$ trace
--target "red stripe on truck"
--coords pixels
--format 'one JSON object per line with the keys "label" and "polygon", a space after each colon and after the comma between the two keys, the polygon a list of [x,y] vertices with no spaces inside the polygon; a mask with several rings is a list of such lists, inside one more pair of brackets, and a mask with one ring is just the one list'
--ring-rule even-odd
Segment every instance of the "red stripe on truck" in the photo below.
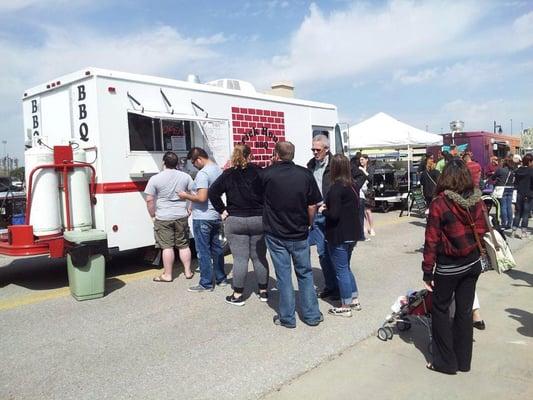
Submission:
{"label": "red stripe on truck", "polygon": [[138,192],[142,192],[146,187],[148,181],[131,181],[129,182],[120,182],[100,183],[96,184],[96,194],[114,194],[119,193]]}

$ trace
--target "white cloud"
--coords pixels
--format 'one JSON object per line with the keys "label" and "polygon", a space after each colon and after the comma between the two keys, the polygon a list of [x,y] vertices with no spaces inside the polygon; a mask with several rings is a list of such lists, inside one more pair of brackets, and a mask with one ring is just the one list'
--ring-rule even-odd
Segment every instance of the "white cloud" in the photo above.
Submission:
{"label": "white cloud", "polygon": [[394,72],[393,79],[395,81],[397,81],[404,85],[417,84],[423,83],[434,79],[438,74],[437,68],[430,68],[432,69],[427,69],[420,71],[413,75],[409,75],[407,71],[403,69]]}
{"label": "white cloud", "polygon": [[478,56],[488,57],[512,53],[526,49],[533,45],[533,13],[523,15],[514,20],[503,21],[495,26],[483,24],[483,18],[494,12],[497,3],[485,2],[482,8],[475,2],[425,2],[392,0],[384,5],[372,7],[367,3],[354,3],[346,10],[332,12],[326,15],[315,3],[311,5],[308,15],[292,36],[287,48],[268,60],[262,60],[252,79],[266,83],[273,79],[292,79],[298,83],[349,77],[356,78],[362,75],[398,71],[395,79],[405,84],[411,84],[434,80],[438,74],[433,66],[411,75],[401,72],[417,66],[468,59]]}
{"label": "white cloud", "polygon": [[21,106],[20,98],[24,90],[53,78],[90,66],[141,73],[171,76],[177,73],[183,74],[177,78],[184,77],[187,72],[197,72],[198,66],[207,64],[207,60],[211,60],[218,57],[218,53],[209,47],[226,41],[226,37],[221,32],[210,37],[188,38],[184,37],[170,26],[161,27],[128,35],[110,37],[93,30],[85,29],[74,30],[51,27],[44,27],[45,37],[44,43],[41,47],[25,46],[0,39],[0,119],[4,122],[0,128],[0,136],[7,137],[10,143],[19,143],[18,148],[22,149],[22,125],[20,112]]}
{"label": "white cloud", "polygon": [[505,133],[510,133],[511,129],[511,118],[513,121],[513,133],[518,134],[521,122],[528,122],[521,119],[528,116],[533,108],[533,99],[524,99],[519,101],[502,98],[490,99],[479,102],[467,100],[460,98],[445,103],[441,108],[440,115],[442,121],[450,121],[459,119],[465,122],[465,131],[482,129],[487,130],[492,130],[493,125],[493,121],[501,125]]}

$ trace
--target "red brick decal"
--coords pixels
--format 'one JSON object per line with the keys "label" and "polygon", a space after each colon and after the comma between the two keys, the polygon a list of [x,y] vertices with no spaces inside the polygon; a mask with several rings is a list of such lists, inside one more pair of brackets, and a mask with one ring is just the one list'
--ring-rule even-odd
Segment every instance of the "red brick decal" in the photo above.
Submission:
{"label": "red brick decal", "polygon": [[244,143],[251,147],[255,163],[261,166],[265,166],[269,163],[275,144],[279,141],[285,141],[285,133],[284,112],[268,110],[264,110],[238,107],[234,106],[232,109],[232,115],[233,137],[234,144]]}

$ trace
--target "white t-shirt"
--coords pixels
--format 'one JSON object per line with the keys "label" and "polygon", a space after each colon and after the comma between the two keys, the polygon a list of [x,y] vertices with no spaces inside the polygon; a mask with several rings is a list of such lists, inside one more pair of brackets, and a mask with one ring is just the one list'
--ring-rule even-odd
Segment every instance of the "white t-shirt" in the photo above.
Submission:
{"label": "white t-shirt", "polygon": [[187,201],[179,198],[177,193],[183,191],[190,191],[193,187],[193,181],[189,174],[173,169],[165,169],[150,178],[145,189],[144,193],[156,197],[156,202],[155,206],[156,210],[155,215],[158,220],[170,221],[188,216],[187,209]]}

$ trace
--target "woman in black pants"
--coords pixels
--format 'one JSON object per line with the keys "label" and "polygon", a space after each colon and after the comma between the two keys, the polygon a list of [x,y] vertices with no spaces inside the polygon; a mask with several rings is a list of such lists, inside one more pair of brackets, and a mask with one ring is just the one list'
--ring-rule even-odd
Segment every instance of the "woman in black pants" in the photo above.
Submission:
{"label": "woman in black pants", "polygon": [[428,208],[433,198],[437,184],[438,179],[440,174],[436,167],[433,156],[434,155],[428,154],[421,164],[420,175],[420,181],[423,191],[423,195],[425,199]]}
{"label": "woman in black pants", "polygon": [[[249,261],[251,258],[259,288],[258,298],[264,302],[268,301],[267,289],[269,274],[262,220],[263,208],[263,187],[261,179],[262,169],[251,162],[251,148],[246,145],[239,144],[234,146],[231,162],[231,167],[225,170],[209,188],[208,196],[213,206],[221,215],[224,222],[224,230],[234,258],[232,286],[234,291],[232,295],[226,297],[226,303],[239,306],[245,305],[243,294]],[[226,205],[221,198],[222,194],[226,194]]]}
{"label": "woman in black pants", "polygon": [[[462,160],[454,159],[446,165],[437,184],[436,195],[430,205],[425,235],[424,256],[422,264],[424,286],[433,293],[432,314],[433,350],[433,361],[426,367],[432,370],[454,375],[457,371],[470,371],[472,353],[473,330],[472,321],[472,309],[477,279],[481,271],[480,237],[488,231],[484,215],[486,211],[479,189],[474,187],[470,173]],[[456,311],[452,322],[449,318],[449,307],[455,297]]]}
{"label": "woman in black pants", "polygon": [[[533,154],[526,154],[522,160],[522,166],[515,170],[515,186],[517,190],[517,196],[515,209],[515,213],[513,221],[513,233],[515,237],[520,238],[527,237],[528,231],[528,221],[533,204]],[[521,231],[517,230],[520,226]]]}

